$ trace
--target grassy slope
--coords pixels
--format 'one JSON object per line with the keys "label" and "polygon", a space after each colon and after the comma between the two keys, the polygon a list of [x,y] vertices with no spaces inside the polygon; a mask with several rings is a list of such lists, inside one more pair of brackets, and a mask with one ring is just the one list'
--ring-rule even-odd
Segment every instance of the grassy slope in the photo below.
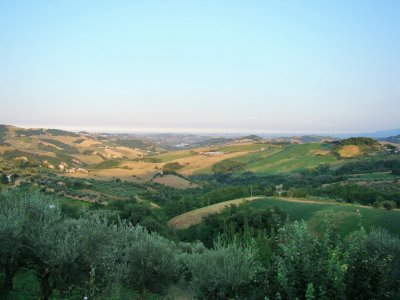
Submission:
{"label": "grassy slope", "polygon": [[169,162],[177,159],[189,157],[193,155],[193,153],[189,150],[180,150],[178,151],[174,151],[154,156],[154,158],[156,158],[160,160],[162,162]]}
{"label": "grassy slope", "polygon": [[288,213],[291,220],[306,220],[314,231],[318,233],[322,229],[326,215],[332,213],[341,235],[346,235],[358,228],[360,220],[359,213],[361,214],[361,225],[367,229],[374,227],[381,227],[396,235],[400,235],[400,210],[387,211],[382,209],[378,209],[357,205],[339,203],[322,200],[313,200],[312,202],[290,201],[290,199],[280,198],[264,198],[253,201],[250,206],[257,209],[264,209],[272,206],[276,206],[284,210]]}
{"label": "grassy slope", "polygon": [[[359,227],[360,220],[359,213],[361,214],[361,225],[367,229],[374,227],[381,227],[392,233],[400,236],[400,210],[387,211],[382,209],[376,209],[364,206],[340,203],[328,200],[314,199],[281,198],[271,197],[266,198],[262,197],[255,197],[247,200],[251,200],[248,204],[255,209],[264,209],[275,206],[284,210],[288,213],[290,220],[303,220],[307,221],[312,229],[317,233],[321,232],[326,216],[332,213],[340,234],[344,236],[355,230]],[[192,211],[173,218],[169,221],[169,225],[174,228],[182,229],[201,222],[201,219],[209,214],[220,212],[223,208],[233,204],[239,204],[245,201],[244,199],[237,199],[213,205]]]}
{"label": "grassy slope", "polygon": [[332,154],[318,155],[317,152],[325,150],[323,144],[313,143],[309,144],[289,145],[284,148],[280,151],[260,160],[250,163],[246,167],[247,170],[257,173],[269,174],[284,173],[290,173],[299,171],[303,169],[312,168],[324,163],[329,163],[333,164],[337,162],[337,160]]}
{"label": "grassy slope", "polygon": [[248,201],[252,201],[258,198],[254,197],[252,198],[244,198],[226,201],[224,202],[215,204],[205,207],[194,210],[188,212],[175,217],[168,221],[168,225],[176,229],[182,229],[187,228],[193,225],[201,223],[202,219],[208,215],[214,213],[218,213],[226,207],[233,205],[238,205],[244,202]]}
{"label": "grassy slope", "polygon": [[230,152],[249,151],[259,151],[264,148],[266,148],[270,145],[264,144],[252,143],[248,143],[250,144],[229,145],[221,147],[218,148],[218,151],[225,152]]}

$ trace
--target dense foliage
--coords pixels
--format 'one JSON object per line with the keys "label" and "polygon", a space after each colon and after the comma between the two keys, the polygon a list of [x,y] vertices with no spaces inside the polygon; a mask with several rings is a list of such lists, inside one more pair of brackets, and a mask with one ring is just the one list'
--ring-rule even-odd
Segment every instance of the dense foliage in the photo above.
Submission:
{"label": "dense foliage", "polygon": [[213,165],[212,170],[213,172],[218,173],[228,173],[232,172],[239,171],[243,170],[244,166],[244,164],[240,162],[235,161],[230,159],[226,159]]}
{"label": "dense foliage", "polygon": [[7,134],[8,130],[6,126],[7,125],[0,125],[0,145],[7,145],[7,143],[5,143],[5,138]]}
{"label": "dense foliage", "polygon": [[321,236],[314,236],[305,223],[283,223],[281,211],[265,212],[258,215],[245,207],[228,209],[223,214],[232,233],[219,236],[207,250],[201,243],[178,243],[160,236],[156,233],[150,233],[141,226],[135,226],[110,218],[105,211],[84,211],[78,219],[72,219],[64,215],[55,201],[40,194],[22,194],[15,190],[0,197],[0,268],[2,272],[0,283],[2,295],[14,295],[13,283],[17,274],[33,270],[38,284],[41,299],[48,299],[53,296],[58,299],[80,299],[84,296],[97,299],[124,299],[120,293],[121,288],[132,294],[148,291],[166,295],[173,286],[198,299],[396,299],[400,292],[400,240],[381,230],[366,232],[361,228],[346,239],[341,239],[331,221],[332,217],[327,215],[325,228]]}
{"label": "dense foliage", "polygon": [[341,145],[345,146],[346,145],[366,146],[375,146],[379,145],[379,142],[374,139],[366,137],[350,137],[352,138],[348,138],[341,141],[340,144]]}
{"label": "dense foliage", "polygon": [[166,173],[174,173],[184,167],[185,166],[177,162],[168,162],[170,163],[166,163],[163,167],[163,171]]}

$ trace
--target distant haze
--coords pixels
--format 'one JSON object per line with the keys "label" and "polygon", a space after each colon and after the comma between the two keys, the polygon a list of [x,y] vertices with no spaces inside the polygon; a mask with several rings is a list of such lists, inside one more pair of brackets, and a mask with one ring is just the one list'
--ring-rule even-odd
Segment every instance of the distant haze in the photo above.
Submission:
{"label": "distant haze", "polygon": [[338,133],[369,132],[400,127],[400,1],[166,1],[1,1],[0,9],[0,123],[29,127],[63,128],[73,130],[134,132],[299,133]]}

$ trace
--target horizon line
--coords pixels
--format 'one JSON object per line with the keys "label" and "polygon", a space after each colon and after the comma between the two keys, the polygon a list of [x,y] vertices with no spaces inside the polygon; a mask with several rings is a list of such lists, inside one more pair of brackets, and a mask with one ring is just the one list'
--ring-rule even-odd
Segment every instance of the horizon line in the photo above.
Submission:
{"label": "horizon line", "polygon": [[253,129],[221,128],[190,128],[168,127],[159,128],[151,127],[139,127],[95,126],[75,126],[39,125],[17,124],[9,125],[26,129],[57,129],[75,132],[85,131],[91,133],[104,133],[127,134],[194,134],[217,135],[224,135],[222,134],[230,135],[241,134],[250,135],[254,134],[271,135],[289,135],[293,136],[310,135],[318,135],[327,136],[346,135],[366,133],[372,134],[376,132],[390,130],[400,130],[400,128],[387,129],[372,131],[363,131],[365,132],[358,131],[338,132],[334,133],[330,131],[313,131],[309,130],[299,131],[282,130],[284,131],[274,130]]}

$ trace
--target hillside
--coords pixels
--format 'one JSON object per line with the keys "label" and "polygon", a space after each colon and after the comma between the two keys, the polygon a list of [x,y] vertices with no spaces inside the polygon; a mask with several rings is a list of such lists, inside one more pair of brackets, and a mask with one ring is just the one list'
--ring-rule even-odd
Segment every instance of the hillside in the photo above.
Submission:
{"label": "hillside", "polygon": [[387,137],[388,138],[382,138],[379,140],[392,143],[400,144],[400,133],[399,135]]}
{"label": "hillside", "polygon": [[346,139],[342,140],[338,143],[336,151],[339,157],[344,158],[348,158],[375,155],[381,151],[382,151],[382,147],[377,140],[371,138],[363,137],[353,137]]}
{"label": "hillside", "polygon": [[[248,172],[261,175],[292,174],[314,169],[327,164],[334,166],[342,164],[342,159],[356,159],[381,154],[383,147],[376,141],[368,138],[351,138],[339,141],[315,142],[302,142],[320,140],[321,136],[312,136],[296,137],[304,141],[292,143],[269,140],[253,135],[235,138],[215,138],[207,139],[202,136],[184,135],[180,137],[173,135],[142,136],[127,134],[93,134],[85,132],[77,133],[54,129],[25,129],[2,125],[0,129],[0,150],[1,158],[17,165],[24,161],[24,164],[45,171],[60,173],[70,177],[105,180],[111,180],[118,178],[125,181],[138,182],[156,182],[173,187],[188,188],[196,185],[190,179],[191,175],[234,174],[242,174]],[[183,150],[168,150],[160,147],[161,143],[170,145],[180,141],[187,141],[189,146]],[[173,170],[167,169],[169,163],[180,167]]]}
{"label": "hillside", "polygon": [[220,212],[225,208],[231,205],[238,205],[244,203],[254,210],[263,210],[273,207],[277,207],[287,212],[290,220],[295,221],[303,220],[307,221],[311,229],[316,233],[320,233],[323,229],[325,217],[333,213],[335,222],[340,233],[344,236],[353,231],[357,230],[360,224],[367,229],[378,227],[384,228],[393,234],[400,235],[400,228],[398,225],[400,222],[400,210],[389,211],[382,209],[376,209],[359,205],[340,203],[324,199],[308,198],[258,197],[254,197],[227,201],[191,211],[173,218],[168,223],[173,229],[185,229],[201,223],[202,219],[211,214]]}
{"label": "hillside", "polygon": [[109,138],[94,134],[70,132],[56,129],[26,129],[10,126],[0,125],[0,140],[2,145],[0,149],[0,153],[7,159],[14,159],[23,158],[32,161],[50,169],[62,171],[68,170],[72,173],[79,171],[86,170],[103,162],[115,159],[133,159],[142,157],[149,154],[147,148],[154,147],[154,145],[137,140],[133,140]]}

